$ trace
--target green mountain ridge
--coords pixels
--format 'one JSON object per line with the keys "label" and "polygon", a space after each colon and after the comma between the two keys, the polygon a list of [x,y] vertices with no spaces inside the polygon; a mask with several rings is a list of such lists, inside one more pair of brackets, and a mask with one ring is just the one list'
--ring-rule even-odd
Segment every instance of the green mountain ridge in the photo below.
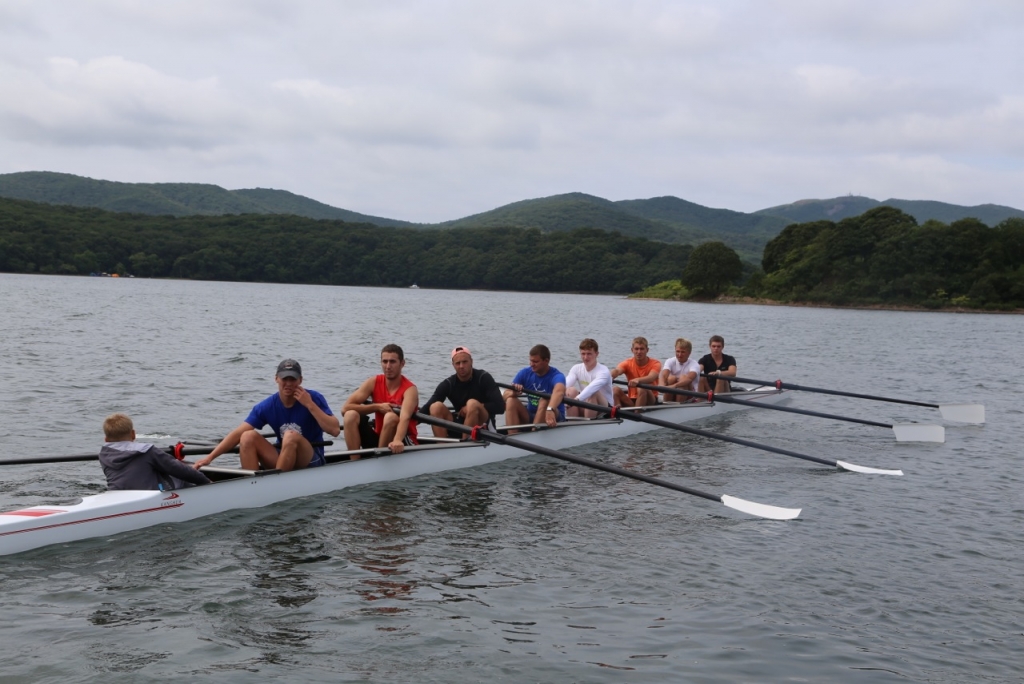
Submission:
{"label": "green mountain ridge", "polygon": [[866,197],[853,195],[828,199],[810,199],[760,210],[754,214],[784,218],[793,223],[801,223],[825,220],[836,222],[860,215],[871,209],[883,206],[896,208],[912,216],[920,223],[933,219],[948,224],[965,218],[975,218],[989,226],[994,226],[1009,218],[1024,218],[1024,211],[1006,206],[991,204],[968,206],[925,200],[904,200],[893,198],[881,201]]}
{"label": "green mountain ridge", "polygon": [[1024,210],[992,204],[969,207],[933,201],[888,199],[884,202],[861,196],[803,200],[750,213],[707,207],[672,196],[614,201],[579,192],[518,201],[488,211],[440,223],[416,223],[367,215],[335,207],[287,191],[263,188],[228,190],[216,185],[192,183],[128,183],[91,179],[64,173],[44,172],[0,173],[0,196],[49,204],[99,208],[110,211],[157,215],[190,216],[242,214],[277,214],[419,229],[510,227],[534,228],[547,232],[592,228],[668,243],[691,245],[719,239],[734,249],[748,262],[759,264],[765,245],[788,225],[820,220],[841,221],[882,205],[895,207],[913,216],[920,224],[932,219],[946,223],[973,217],[992,227],[1007,218],[1024,217]]}
{"label": "green mountain ridge", "polygon": [[409,222],[367,215],[334,207],[284,190],[260,189],[227,190],[217,185],[196,183],[127,183],[87,178],[70,174],[49,172],[21,172],[0,175],[0,197],[24,200],[48,204],[96,208],[117,212],[175,216],[247,214],[291,214],[311,218],[373,223],[380,226],[415,227]]}

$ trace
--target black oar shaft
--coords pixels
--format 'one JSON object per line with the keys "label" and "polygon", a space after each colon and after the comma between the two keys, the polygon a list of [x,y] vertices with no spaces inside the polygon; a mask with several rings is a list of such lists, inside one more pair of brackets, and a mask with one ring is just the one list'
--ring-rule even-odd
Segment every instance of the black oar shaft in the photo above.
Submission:
{"label": "black oar shaft", "polygon": [[[98,460],[99,456],[98,452],[56,456],[32,457],[0,460],[0,465],[41,464]],[[180,455],[185,456],[207,455],[215,448],[211,445],[206,447],[191,447],[180,449]],[[310,443],[313,447],[328,446],[332,445],[334,441],[318,441]],[[230,450],[223,453],[238,453],[238,446]],[[159,447],[170,453],[173,452],[173,447]]]}
{"label": "black oar shaft", "polygon": [[[733,404],[823,418],[885,428],[893,428],[892,424],[808,410],[771,404],[763,404],[758,402],[740,398],[711,393],[712,400]],[[639,384],[637,386],[645,389],[699,398],[707,398],[710,394],[676,388],[644,384]]]}
{"label": "black oar shaft", "polygon": [[[533,444],[529,442],[491,431],[479,429],[475,433],[477,438],[487,441],[506,445],[595,469],[611,473],[721,503],[723,496],[707,493],[702,491],[655,478],[614,466],[583,458],[564,452]],[[420,422],[470,434],[474,433],[474,428],[463,424],[437,418],[418,412],[415,419]]]}
{"label": "black oar shaft", "polygon": [[940,404],[929,403],[856,393],[800,385],[780,381],[767,381],[736,377],[731,377],[732,381],[778,387],[776,388],[811,392],[839,396],[918,406],[932,408],[940,408]]}
{"label": "black oar shaft", "polygon": [[[837,461],[825,459],[743,439],[724,435],[663,420],[629,411],[615,411],[614,416],[620,418],[654,425],[731,443],[737,444],[830,466],[837,466]],[[565,397],[562,401],[566,404],[607,414],[613,414],[613,408],[576,400]],[[529,390],[522,390],[526,393],[531,394],[544,398],[550,398],[550,394]],[[501,387],[513,388],[503,383],[496,383]]]}

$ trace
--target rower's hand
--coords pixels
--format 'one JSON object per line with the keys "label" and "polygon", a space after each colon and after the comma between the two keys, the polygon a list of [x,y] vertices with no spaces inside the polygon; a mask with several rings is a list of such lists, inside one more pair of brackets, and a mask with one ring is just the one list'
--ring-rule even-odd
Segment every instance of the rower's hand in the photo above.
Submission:
{"label": "rower's hand", "polygon": [[515,395],[517,396],[521,395],[523,390],[523,385],[521,384],[514,384],[512,385]]}
{"label": "rower's hand", "polygon": [[388,445],[390,450],[394,454],[398,454],[404,452],[405,446],[402,441],[395,440],[397,441],[393,441]]}
{"label": "rower's hand", "polygon": [[552,428],[556,426],[557,422],[557,409],[555,410],[545,410],[545,421],[548,427]]}
{"label": "rower's hand", "polygon": [[385,414],[392,413],[395,406],[389,403],[378,403],[373,405],[376,412]]}
{"label": "rower's hand", "polygon": [[205,457],[198,460],[194,463],[190,464],[193,468],[198,469],[211,463],[212,463],[213,459],[209,457]]}
{"label": "rower's hand", "polygon": [[639,379],[633,379],[628,381],[628,383],[627,383],[629,387],[634,387],[635,389],[639,383]]}
{"label": "rower's hand", "polygon": [[314,402],[310,394],[300,385],[295,388],[293,395],[297,402],[308,409],[310,409],[314,406]]}

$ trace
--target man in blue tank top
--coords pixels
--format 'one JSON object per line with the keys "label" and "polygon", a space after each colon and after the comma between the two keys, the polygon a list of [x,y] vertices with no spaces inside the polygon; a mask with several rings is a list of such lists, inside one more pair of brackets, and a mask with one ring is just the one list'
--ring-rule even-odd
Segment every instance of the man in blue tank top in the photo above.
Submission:
{"label": "man in blue tank top", "polygon": [[[321,393],[302,387],[301,365],[293,359],[286,359],[279,364],[275,377],[279,391],[255,405],[246,419],[220,442],[207,456],[196,462],[195,467],[206,466],[221,454],[238,446],[241,464],[244,469],[278,469],[286,471],[324,465],[323,446],[313,447],[312,442],[322,442],[325,431],[336,437],[340,432],[340,423]],[[277,444],[272,444],[257,431],[269,424],[277,437]]]}

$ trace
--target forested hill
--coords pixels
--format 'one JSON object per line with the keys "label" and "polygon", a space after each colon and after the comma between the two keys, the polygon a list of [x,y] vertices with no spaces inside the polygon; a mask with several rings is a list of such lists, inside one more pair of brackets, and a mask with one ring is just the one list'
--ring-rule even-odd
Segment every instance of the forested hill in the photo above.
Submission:
{"label": "forested hill", "polygon": [[976,219],[962,219],[948,224],[932,220],[919,224],[913,216],[885,205],[839,222],[817,221],[790,225],[764,248],[763,273],[749,280],[746,293],[783,301],[849,305],[911,305],[935,308],[957,307],[999,310],[1024,308],[1024,218],[1007,218],[992,229]]}
{"label": "forested hill", "polygon": [[[333,219],[384,226],[426,229],[504,227],[535,228],[543,232],[566,231],[584,228],[618,231],[624,235],[671,243],[694,244],[719,240],[734,249],[746,262],[758,263],[765,245],[789,223],[819,220],[843,220],[883,204],[866,197],[845,197],[826,200],[807,200],[749,213],[707,207],[672,196],[615,201],[582,193],[570,193],[516,202],[470,216],[438,224],[414,223],[364,214],[334,207],[287,191],[270,189],[227,190],[216,185],[188,183],[120,183],[51,172],[0,173],[0,196],[59,205],[96,207],[112,211],[157,215],[289,214],[317,219]],[[1024,211],[996,205],[966,207],[938,202],[890,199],[883,203],[901,209],[921,222],[933,219],[949,223],[970,216],[992,226],[1009,217],[1024,217]]]}
{"label": "forested hill", "polygon": [[760,210],[755,214],[780,218],[799,223],[822,220],[838,221],[860,215],[869,210],[881,206],[890,206],[912,216],[920,223],[933,220],[949,223],[967,218],[974,218],[992,227],[1008,218],[1024,218],[1024,211],[1006,206],[991,204],[964,206],[933,201],[890,199],[881,202],[867,197],[848,196],[822,200],[804,200],[791,204]]}
{"label": "forested hill", "polygon": [[410,286],[556,292],[629,293],[668,279],[678,278],[692,250],[689,245],[666,244],[590,228],[547,233],[531,228],[477,228],[422,230],[281,215],[155,216],[0,199],[0,271],[22,273],[84,274],[103,272],[155,277],[348,285]]}
{"label": "forested hill", "polygon": [[580,227],[594,227],[639,237],[673,243],[697,243],[718,239],[736,250],[744,259],[757,263],[765,244],[789,223],[786,219],[762,216],[706,207],[673,197],[664,197],[641,200],[612,201],[583,193],[569,193],[550,197],[519,201],[482,213],[437,225],[449,227],[504,226],[535,227],[545,231],[571,230]]}
{"label": "forested hill", "polygon": [[109,211],[172,216],[245,214],[291,214],[317,219],[334,219],[355,222],[367,222],[385,226],[414,226],[408,222],[362,214],[328,205],[287,191],[270,189],[252,189],[230,190],[211,184],[187,183],[126,183],[86,178],[69,174],[46,172],[0,173],[0,197],[59,205],[101,208]]}

